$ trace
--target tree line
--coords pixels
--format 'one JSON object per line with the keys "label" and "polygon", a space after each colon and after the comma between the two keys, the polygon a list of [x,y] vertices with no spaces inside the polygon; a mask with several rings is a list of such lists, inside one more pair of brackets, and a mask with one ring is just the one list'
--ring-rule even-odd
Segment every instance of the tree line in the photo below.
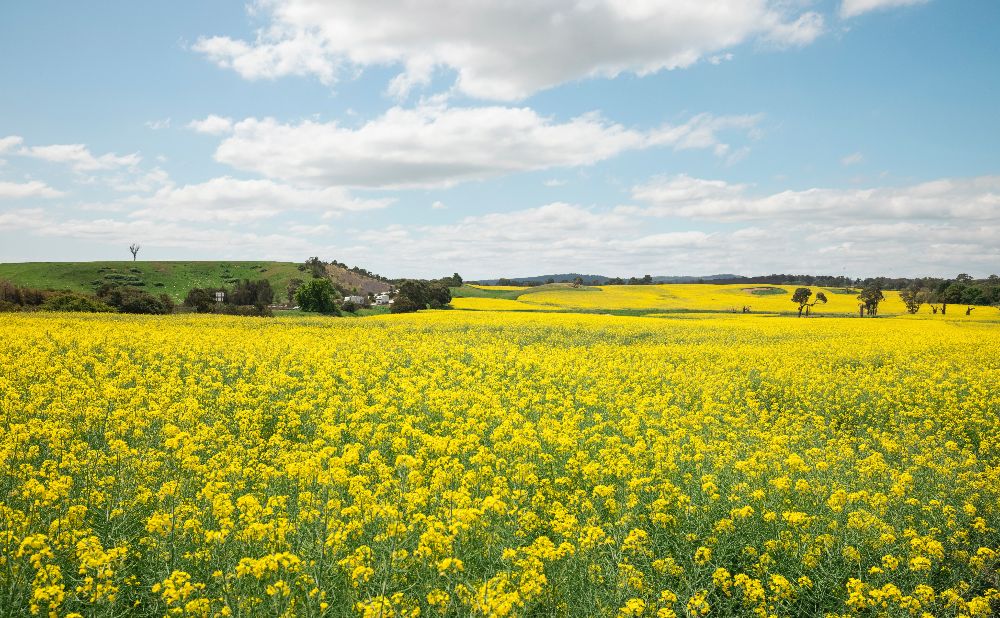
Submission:
{"label": "tree line", "polygon": [[138,288],[105,283],[100,285],[93,295],[67,291],[44,290],[17,285],[8,281],[0,280],[0,311],[63,311],[86,312],[115,312],[137,314],[171,314],[175,308],[175,302],[166,294],[154,295]]}

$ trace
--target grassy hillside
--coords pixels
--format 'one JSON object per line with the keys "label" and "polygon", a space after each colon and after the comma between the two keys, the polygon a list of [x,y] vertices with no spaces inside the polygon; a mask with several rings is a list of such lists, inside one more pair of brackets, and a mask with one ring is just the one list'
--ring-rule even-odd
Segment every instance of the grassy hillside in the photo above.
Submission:
{"label": "grassy hillside", "polygon": [[177,300],[182,300],[188,290],[194,287],[216,287],[229,285],[240,279],[269,279],[276,293],[276,300],[284,300],[288,283],[292,278],[309,279],[309,273],[300,272],[298,263],[263,261],[172,261],[168,262],[128,261],[108,261],[104,262],[41,262],[0,264],[0,279],[6,279],[23,286],[45,289],[91,292],[104,281],[138,286],[152,293],[165,293]]}

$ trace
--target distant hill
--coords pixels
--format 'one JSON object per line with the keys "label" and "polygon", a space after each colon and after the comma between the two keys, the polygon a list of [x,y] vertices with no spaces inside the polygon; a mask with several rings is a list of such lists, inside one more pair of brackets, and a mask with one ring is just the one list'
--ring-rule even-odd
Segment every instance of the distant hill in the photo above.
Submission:
{"label": "distant hill", "polygon": [[[602,285],[616,278],[600,275],[593,275],[574,273],[544,275],[536,276],[503,278],[506,280],[529,283],[529,284],[544,283],[551,279],[555,282],[570,281],[579,278],[588,283],[595,282]],[[652,278],[655,283],[693,283],[699,281],[726,280],[743,279],[741,275],[727,274],[718,274],[705,276],[656,276]],[[497,285],[500,279],[483,279],[477,281],[469,282],[484,285]]]}
{"label": "distant hill", "polygon": [[[116,283],[139,287],[155,294],[164,293],[179,301],[194,287],[225,287],[243,279],[268,279],[275,292],[275,302],[285,302],[289,283],[294,279],[309,280],[312,274],[299,263],[267,261],[152,261],[134,261],[0,263],[0,278],[26,287],[92,293],[101,283]],[[388,284],[358,274],[334,265],[326,265],[327,276],[336,284],[349,291],[355,288],[365,294],[370,291],[379,292],[389,288]]]}

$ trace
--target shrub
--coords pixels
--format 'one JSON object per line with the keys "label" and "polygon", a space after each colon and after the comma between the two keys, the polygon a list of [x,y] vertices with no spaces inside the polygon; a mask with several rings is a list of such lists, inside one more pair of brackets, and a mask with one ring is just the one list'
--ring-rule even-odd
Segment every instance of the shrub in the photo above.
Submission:
{"label": "shrub", "polygon": [[114,307],[94,298],[80,294],[68,293],[53,296],[49,298],[41,305],[41,309],[47,311],[78,312],[105,313],[115,311]]}
{"label": "shrub", "polygon": [[165,294],[154,296],[144,291],[130,287],[119,287],[106,284],[99,289],[97,294],[99,299],[116,308],[122,313],[141,314],[168,314],[173,312],[174,304],[171,298]]}
{"label": "shrub", "polygon": [[216,289],[192,288],[187,294],[182,305],[189,307],[194,307],[198,313],[208,313],[213,312],[213,307],[216,303],[215,298]]}
{"label": "shrub", "polygon": [[273,317],[273,313],[270,308],[264,305],[236,305],[221,303],[217,303],[211,308],[211,313],[221,315],[227,315],[249,317]]}
{"label": "shrub", "polygon": [[40,306],[45,300],[50,295],[41,290],[19,286],[5,280],[0,280],[0,301],[4,301],[15,305],[24,306]]}

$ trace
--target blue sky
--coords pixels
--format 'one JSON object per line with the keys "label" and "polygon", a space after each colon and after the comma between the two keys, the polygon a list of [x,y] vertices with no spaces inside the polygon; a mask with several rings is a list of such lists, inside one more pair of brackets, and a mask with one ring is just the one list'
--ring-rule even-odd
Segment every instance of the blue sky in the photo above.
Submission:
{"label": "blue sky", "polygon": [[1000,270],[1000,70],[1000,4],[986,0],[780,0],[686,0],[634,2],[547,0],[518,7],[497,0],[402,2],[267,0],[258,3],[198,2],[4,3],[0,17],[0,261],[128,259],[127,244],[139,241],[143,259],[338,259],[393,276],[438,276],[456,271],[470,278],[576,271],[614,275],[803,272],[853,275],[989,274]]}

